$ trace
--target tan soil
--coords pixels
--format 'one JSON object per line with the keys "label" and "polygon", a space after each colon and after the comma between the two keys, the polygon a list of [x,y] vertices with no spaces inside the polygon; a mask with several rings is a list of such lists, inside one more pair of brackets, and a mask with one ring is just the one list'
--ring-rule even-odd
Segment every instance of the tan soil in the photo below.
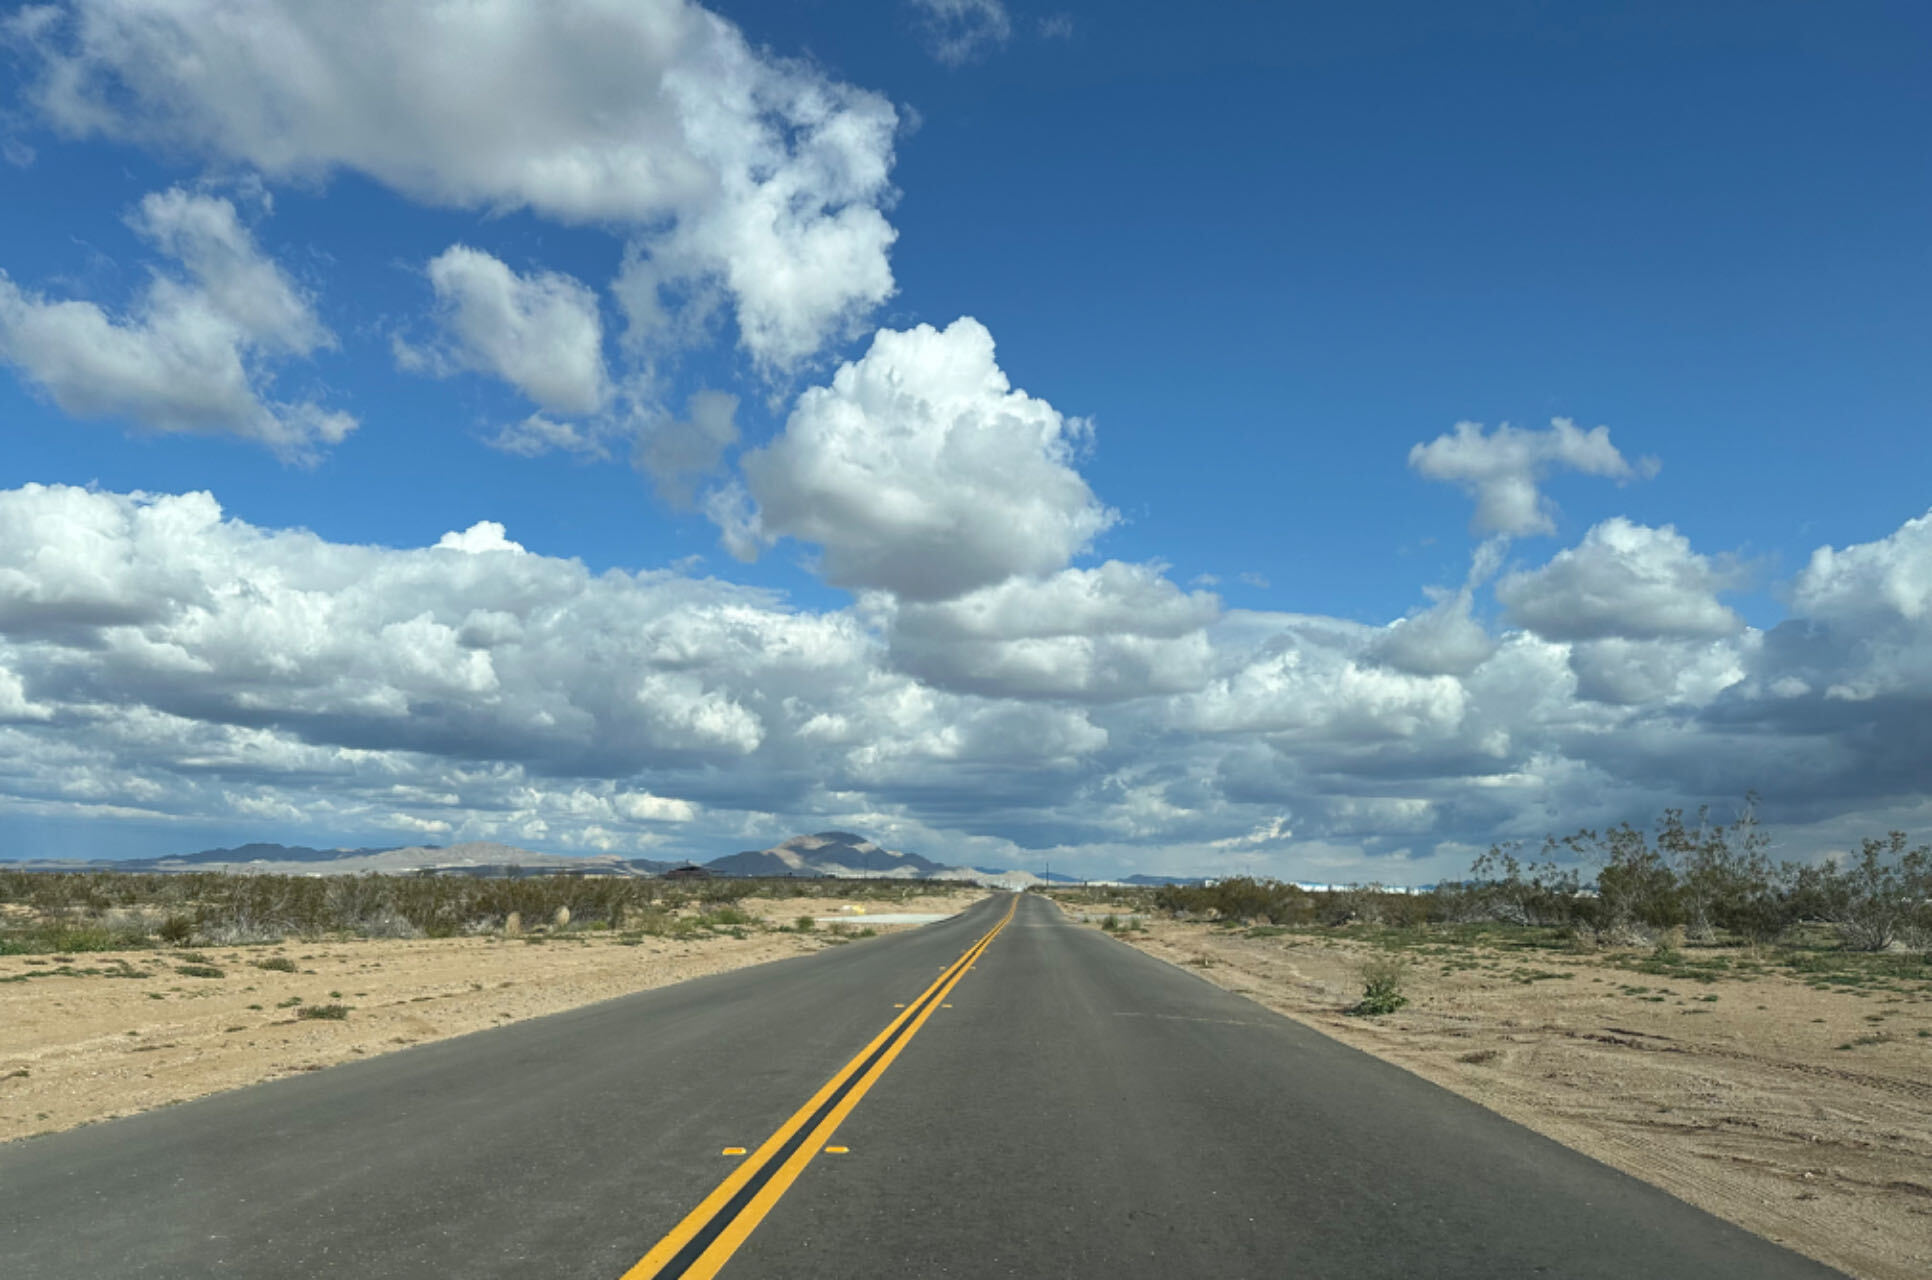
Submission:
{"label": "tan soil", "polygon": [[[1736,1224],[1852,1274],[1872,1280],[1923,1280],[1932,1263],[1932,994],[1815,989],[1784,973],[1699,983],[1633,972],[1593,955],[1461,948],[1453,959],[1492,967],[1443,972],[1446,956],[1416,956],[1403,983],[1410,1007],[1377,1019],[1343,1014],[1361,996],[1360,963],[1375,952],[1364,943],[1306,932],[1254,939],[1203,925],[1150,920],[1131,943],[1358,1049],[1365,1050]],[[1840,1049],[1859,1037],[1878,1034],[1887,1040]]]}
{"label": "tan soil", "polygon": [[[483,937],[430,940],[335,940],[199,950],[224,978],[181,976],[182,952],[153,950],[75,955],[66,966],[78,974],[8,982],[9,977],[61,968],[51,957],[0,957],[0,1142],[65,1129],[422,1042],[454,1036],[717,972],[840,945],[823,928],[807,935],[759,931],[687,940],[649,937],[627,946],[606,932],[570,932],[541,942]],[[774,924],[838,912],[848,899],[744,900],[737,906]],[[917,897],[902,909],[956,913],[985,895],[981,890]],[[352,1009],[345,1021],[297,1020],[295,996],[305,1005],[343,1003]],[[253,962],[283,955],[299,967],[294,974],[263,969]],[[122,960],[147,978],[118,978],[80,972],[115,969]],[[850,928],[895,931],[854,914]],[[901,909],[901,904],[851,901],[872,911]]]}

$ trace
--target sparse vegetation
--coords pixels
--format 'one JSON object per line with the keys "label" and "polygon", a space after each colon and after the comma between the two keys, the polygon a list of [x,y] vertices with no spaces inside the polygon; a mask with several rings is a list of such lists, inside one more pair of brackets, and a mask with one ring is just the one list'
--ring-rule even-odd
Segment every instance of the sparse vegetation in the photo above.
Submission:
{"label": "sparse vegetation", "polygon": [[1408,1004],[1408,999],[1401,989],[1407,970],[1407,962],[1398,956],[1382,955],[1369,958],[1361,964],[1360,975],[1363,986],[1363,994],[1359,1002],[1347,1011],[1358,1016],[1381,1016],[1395,1012]]}
{"label": "sparse vegetation", "polygon": [[305,1005],[297,1009],[296,1015],[299,1019],[340,1021],[346,1020],[351,1008],[339,1003],[326,1003],[328,1004]]}
{"label": "sparse vegetation", "polygon": [[[1589,829],[1543,842],[1541,861],[1522,861],[1517,846],[1496,845],[1475,861],[1470,881],[1436,890],[1442,917],[1559,926],[1600,945],[1657,944],[1652,960],[1659,965],[1676,964],[1684,942],[1707,945],[1729,939],[1754,946],[1789,940],[1810,921],[1834,926],[1836,942],[1843,950],[1877,952],[1900,945],[1922,949],[1932,945],[1932,846],[1909,847],[1905,832],[1863,840],[1859,854],[1835,862],[1773,864],[1767,855],[1770,841],[1756,819],[1754,797],[1734,823],[1718,826],[1704,809],[1691,818],[1679,809],[1666,810],[1656,825],[1654,839],[1627,823],[1600,833]],[[1594,868],[1594,879],[1584,882],[1583,868]]]}
{"label": "sparse vegetation", "polygon": [[[746,879],[676,882],[643,878],[566,875],[481,877],[424,875],[300,876],[220,872],[156,873],[0,871],[0,907],[16,908],[0,912],[0,955],[41,955],[188,946],[224,947],[326,937],[408,938],[482,935],[536,940],[607,932],[628,939],[650,936],[704,936],[703,930],[747,929],[759,922],[737,904],[750,895],[802,899],[831,897],[897,904],[959,889],[953,882],[820,879]],[[256,967],[298,973],[286,956],[255,962]]]}
{"label": "sparse vegetation", "polygon": [[[1316,891],[1276,880],[1242,877],[1141,891],[1117,888],[1054,892],[1068,905],[1106,905],[1112,913],[1125,901],[1176,918],[1243,930],[1251,937],[1341,929],[1371,937],[1386,950],[1410,949],[1448,940],[1583,952],[1648,947],[1644,957],[1617,961],[1645,972],[1709,983],[1754,964],[1777,963],[1814,974],[1818,983],[1874,988],[1896,978],[1932,980],[1932,892],[1932,845],[1912,846],[1903,831],[1864,841],[1856,855],[1814,864],[1772,863],[1753,797],[1729,825],[1715,822],[1707,811],[1666,810],[1650,833],[1628,824],[1546,839],[1533,857],[1518,844],[1494,845],[1473,862],[1470,879],[1421,892],[1392,892],[1375,885]],[[1706,954],[1726,944],[1750,948],[1758,960]]]}

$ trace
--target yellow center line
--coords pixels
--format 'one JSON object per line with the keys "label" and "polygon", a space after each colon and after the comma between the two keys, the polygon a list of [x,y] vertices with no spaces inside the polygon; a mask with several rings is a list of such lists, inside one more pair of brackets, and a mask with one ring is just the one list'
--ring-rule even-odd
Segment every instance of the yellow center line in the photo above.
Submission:
{"label": "yellow center line", "polygon": [[[1017,893],[1004,916],[788,1119],[620,1279],[646,1280],[663,1275],[706,1280],[715,1275],[831,1138],[837,1128],[1013,916],[1019,899]],[[717,1222],[755,1179],[765,1179],[748,1201],[728,1213],[728,1221]],[[696,1257],[683,1257],[681,1264],[666,1271],[707,1231],[712,1237]],[[781,1165],[767,1173],[770,1162],[789,1149]],[[795,1141],[809,1123],[812,1130],[804,1142]]]}

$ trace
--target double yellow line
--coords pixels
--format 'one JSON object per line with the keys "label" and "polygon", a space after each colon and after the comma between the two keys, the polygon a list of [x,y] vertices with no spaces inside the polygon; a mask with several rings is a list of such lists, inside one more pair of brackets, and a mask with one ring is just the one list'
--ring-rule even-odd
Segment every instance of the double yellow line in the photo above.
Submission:
{"label": "double yellow line", "polygon": [[715,1275],[795,1181],[966,972],[1013,917],[1020,895],[1016,894],[1004,916],[862,1050],[843,1067],[620,1279],[629,1280],[667,1280],[674,1277],[704,1280]]}

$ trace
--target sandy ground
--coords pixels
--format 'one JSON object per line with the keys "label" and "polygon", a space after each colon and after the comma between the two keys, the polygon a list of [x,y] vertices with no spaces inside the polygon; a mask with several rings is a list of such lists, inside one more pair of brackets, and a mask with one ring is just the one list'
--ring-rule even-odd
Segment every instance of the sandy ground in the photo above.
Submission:
{"label": "sandy ground", "polygon": [[1785,973],[1701,983],[1631,972],[1591,955],[1464,948],[1414,958],[1404,983],[1411,1007],[1377,1019],[1343,1014],[1362,994],[1358,967],[1372,949],[1347,939],[1296,933],[1254,939],[1204,925],[1147,920],[1145,932],[1125,935],[1133,945],[1423,1077],[1748,1229],[1853,1274],[1873,1280],[1921,1280],[1932,1273],[1932,991],[1818,990]]}
{"label": "sandy ground", "polygon": [[[453,1036],[738,967],[842,945],[824,929],[801,935],[749,929],[743,938],[721,935],[689,940],[647,937],[630,946],[607,933],[569,933],[535,943],[517,939],[291,941],[273,946],[81,954],[69,958],[0,956],[0,1142],[64,1129],[422,1042]],[[737,906],[776,925],[861,904],[871,913],[901,905],[816,898],[742,901]],[[984,895],[982,891],[915,898],[909,905],[928,912],[960,911]],[[343,1021],[299,1019],[299,1009],[334,1003],[350,1007]],[[182,974],[195,955],[224,974],[220,978]],[[852,912],[848,930],[892,931]],[[258,964],[280,957],[297,967],[294,973],[263,969]]]}

